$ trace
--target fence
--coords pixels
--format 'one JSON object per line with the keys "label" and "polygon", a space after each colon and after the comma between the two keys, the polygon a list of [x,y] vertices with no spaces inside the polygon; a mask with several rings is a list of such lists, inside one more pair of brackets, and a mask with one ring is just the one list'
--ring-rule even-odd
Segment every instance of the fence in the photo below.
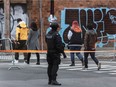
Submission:
{"label": "fence", "polygon": [[[100,37],[97,39],[101,38],[100,39],[97,45],[96,54],[97,58],[106,58],[111,60],[115,60],[114,59],[116,60],[115,56],[116,56],[116,36],[115,38],[107,37]],[[15,65],[14,60],[14,52],[20,52],[18,53],[27,52],[37,53],[35,52],[41,53],[45,53],[48,51],[44,50],[32,50],[34,51],[30,50],[20,50],[22,51],[18,50],[13,50],[12,43],[12,41],[11,40],[7,38],[8,39],[0,39],[0,61],[9,61],[11,63],[12,60],[13,62],[13,66],[10,67],[9,70],[12,68],[16,68],[21,69]],[[68,54],[73,51],[66,50],[64,51]],[[84,52],[83,48],[81,52],[84,53]],[[77,52],[79,51],[75,51],[73,52]],[[103,47],[100,47],[101,46]],[[69,57],[70,59],[70,56]]]}
{"label": "fence", "polygon": [[13,50],[12,41],[8,38],[4,38],[6,39],[0,39],[0,62],[2,62],[7,61],[8,63],[8,61],[13,64],[11,67],[10,66],[8,70],[12,69],[13,68],[21,69],[19,67],[15,66],[14,59],[15,61],[14,57],[14,53],[12,52],[7,52],[7,50]]}
{"label": "fence", "polygon": [[101,49],[105,51],[109,51],[106,53],[110,55],[114,58],[111,60],[116,60],[116,34],[110,35],[112,34],[107,34],[107,36],[98,37],[99,41],[97,45],[98,49],[101,50]]}

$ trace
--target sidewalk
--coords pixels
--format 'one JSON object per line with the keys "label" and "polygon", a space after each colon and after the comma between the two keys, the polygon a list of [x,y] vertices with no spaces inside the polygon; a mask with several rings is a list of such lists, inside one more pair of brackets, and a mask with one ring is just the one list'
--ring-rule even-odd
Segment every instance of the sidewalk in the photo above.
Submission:
{"label": "sidewalk", "polygon": [[[109,60],[116,59],[116,53],[110,52],[96,52],[96,57],[101,60]],[[1,51],[0,56],[0,60],[1,64],[3,62],[11,62],[14,57],[14,53],[12,56],[12,53],[7,53],[9,54],[3,53]],[[97,48],[96,51],[105,51],[114,50],[113,47],[106,47],[102,48]],[[40,53],[40,60],[42,61],[46,61],[46,53]],[[33,52],[31,55],[30,61],[31,59],[31,62],[36,62],[36,56]],[[19,60],[20,62],[24,62],[24,58],[22,54],[23,53],[20,53]],[[66,61],[70,61],[70,53],[66,53],[67,57],[65,60]],[[61,54],[61,59],[63,59],[63,57]],[[83,53],[82,51],[82,55],[85,55]],[[78,59],[77,56],[76,59]],[[82,49],[83,51],[83,48]],[[90,59],[90,56],[89,57]]]}

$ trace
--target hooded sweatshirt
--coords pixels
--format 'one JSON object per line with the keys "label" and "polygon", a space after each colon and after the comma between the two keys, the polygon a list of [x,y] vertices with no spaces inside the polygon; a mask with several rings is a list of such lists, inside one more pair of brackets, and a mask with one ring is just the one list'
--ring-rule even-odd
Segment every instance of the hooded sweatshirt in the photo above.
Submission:
{"label": "hooded sweatshirt", "polygon": [[19,24],[16,29],[16,40],[27,40],[28,36],[29,29],[27,27],[24,21],[20,21],[22,22],[19,22]]}
{"label": "hooded sweatshirt", "polygon": [[80,27],[79,26],[77,21],[73,21],[72,24],[72,26],[68,33],[69,44],[72,45],[81,45],[83,41],[82,40],[82,36],[81,35],[82,31]]}

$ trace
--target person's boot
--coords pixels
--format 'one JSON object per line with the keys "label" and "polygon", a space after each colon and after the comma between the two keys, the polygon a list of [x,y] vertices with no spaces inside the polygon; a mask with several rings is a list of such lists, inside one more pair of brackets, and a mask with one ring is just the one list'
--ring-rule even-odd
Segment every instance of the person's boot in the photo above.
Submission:
{"label": "person's boot", "polygon": [[56,81],[57,80],[52,80],[51,85],[56,85],[60,86],[62,84]]}
{"label": "person's boot", "polygon": [[36,54],[37,58],[37,62],[36,65],[40,65],[40,58],[39,54]]}
{"label": "person's boot", "polygon": [[63,53],[63,58],[67,58],[66,54],[63,52],[62,55]]}
{"label": "person's boot", "polygon": [[98,66],[98,70],[102,69],[101,68],[101,63],[97,63],[99,64],[96,66]]}
{"label": "person's boot", "polygon": [[84,66],[84,62],[83,59],[80,59],[82,63],[82,68]]}
{"label": "person's boot", "polygon": [[51,85],[52,80],[50,75],[49,77],[48,75],[49,80],[48,78],[48,85]]}
{"label": "person's boot", "polygon": [[85,66],[84,61],[82,64],[82,70]]}
{"label": "person's boot", "polygon": [[27,58],[27,60],[25,61],[28,65],[30,62],[30,58]]}
{"label": "person's boot", "polygon": [[37,62],[36,65],[40,65],[40,62]]}
{"label": "person's boot", "polygon": [[37,58],[37,62],[36,65],[40,65],[40,58]]}
{"label": "person's boot", "polygon": [[70,66],[75,66],[75,63],[73,61]]}
{"label": "person's boot", "polygon": [[48,82],[49,86],[50,85],[52,81],[50,79]]}
{"label": "person's boot", "polygon": [[28,61],[24,61],[28,64],[31,62]]}

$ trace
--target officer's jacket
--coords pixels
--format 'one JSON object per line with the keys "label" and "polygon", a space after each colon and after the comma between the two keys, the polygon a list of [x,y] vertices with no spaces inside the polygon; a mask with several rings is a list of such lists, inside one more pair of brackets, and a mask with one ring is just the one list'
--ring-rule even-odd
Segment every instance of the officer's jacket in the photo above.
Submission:
{"label": "officer's jacket", "polygon": [[26,22],[21,21],[23,22],[20,22],[16,29],[16,38],[17,42],[19,40],[27,40],[28,36],[29,29],[27,27],[25,23]]}
{"label": "officer's jacket", "polygon": [[49,31],[45,38],[45,40],[47,44],[47,51],[50,53],[62,53],[64,51],[64,47],[60,36],[58,32],[56,31],[50,30],[52,31]]}

